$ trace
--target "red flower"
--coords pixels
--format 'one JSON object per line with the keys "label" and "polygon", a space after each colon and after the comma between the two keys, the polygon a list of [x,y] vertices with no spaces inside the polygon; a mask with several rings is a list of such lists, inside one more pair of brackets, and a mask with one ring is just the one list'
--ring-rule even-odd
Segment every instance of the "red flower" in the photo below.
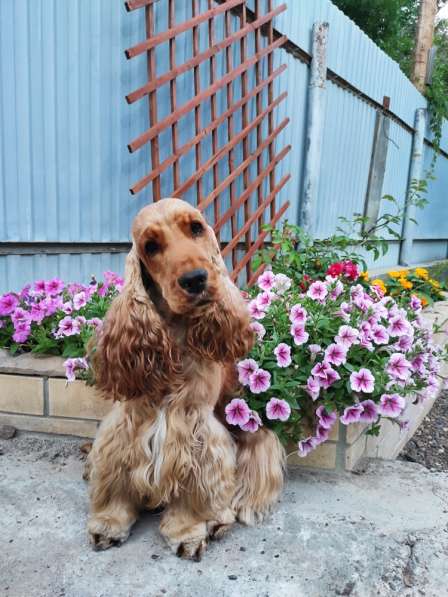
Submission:
{"label": "red flower", "polygon": [[327,275],[332,275],[330,276],[336,277],[342,274],[344,270],[344,264],[341,262],[335,262],[328,267],[327,271]]}
{"label": "red flower", "polygon": [[357,264],[349,260],[347,260],[343,262],[343,272],[345,276],[352,280],[356,280],[359,276],[359,270]]}
{"label": "red flower", "polygon": [[305,274],[302,276],[302,280],[299,285],[300,289],[305,292],[308,288],[310,284],[311,280],[311,278],[309,275]]}

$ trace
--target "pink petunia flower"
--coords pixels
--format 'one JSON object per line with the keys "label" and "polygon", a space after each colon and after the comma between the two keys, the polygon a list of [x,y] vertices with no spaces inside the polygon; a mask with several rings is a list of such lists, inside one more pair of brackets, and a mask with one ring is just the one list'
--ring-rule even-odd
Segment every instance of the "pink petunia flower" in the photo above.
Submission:
{"label": "pink petunia flower", "polygon": [[84,291],[80,291],[82,292],[76,293],[73,297],[73,304],[74,310],[78,310],[85,306],[87,303],[87,299],[86,294]]}
{"label": "pink petunia flower", "polygon": [[249,358],[241,361],[237,364],[238,376],[239,382],[243,385],[248,385],[250,376],[253,373],[258,370],[258,363],[253,359]]}
{"label": "pink petunia flower", "polygon": [[58,310],[62,308],[62,300],[60,296],[53,297],[48,296],[41,301],[41,305],[45,308],[45,315],[50,316],[54,314]]}
{"label": "pink petunia flower", "polygon": [[411,363],[400,353],[393,353],[390,358],[387,365],[386,370],[389,375],[394,379],[406,381],[409,376],[411,367]]}
{"label": "pink petunia flower", "polygon": [[45,283],[45,291],[48,295],[53,296],[59,294],[64,290],[65,286],[64,282],[58,278],[55,278],[46,282]]}
{"label": "pink petunia flower", "polygon": [[321,387],[319,381],[315,378],[311,376],[307,379],[306,391],[312,399],[314,402],[319,396],[319,395]]}
{"label": "pink petunia flower", "polygon": [[424,354],[420,353],[421,354],[417,354],[412,360],[411,363],[411,367],[412,371],[417,373],[421,376],[425,375],[426,371]]}
{"label": "pink petunia flower", "polygon": [[409,420],[408,420],[401,419],[396,421],[398,424],[400,429],[400,433],[406,433],[410,428],[410,424]]}
{"label": "pink petunia flower", "polygon": [[319,445],[323,443],[329,439],[330,434],[330,430],[325,428],[321,424],[317,424],[316,430],[314,438],[316,445]]}
{"label": "pink petunia flower", "polygon": [[383,325],[378,324],[371,327],[371,337],[374,343],[378,345],[388,344],[389,340],[389,335],[386,329]]}
{"label": "pink petunia flower", "polygon": [[273,396],[266,405],[266,415],[268,419],[273,420],[279,420],[283,422],[288,420],[291,413],[291,409],[289,404],[284,400],[279,399]]}
{"label": "pink petunia flower", "polygon": [[19,303],[19,299],[15,294],[11,293],[7,293],[0,297],[0,316],[5,316],[9,315],[14,312]]}
{"label": "pink petunia flower", "polygon": [[405,318],[400,316],[396,316],[390,320],[389,325],[388,332],[390,336],[397,337],[409,334],[411,329],[409,322]]}
{"label": "pink petunia flower", "polygon": [[31,332],[31,327],[29,321],[21,321],[16,324],[14,333],[12,337],[15,342],[20,343],[24,343],[28,338]]}
{"label": "pink petunia flower", "polygon": [[291,347],[284,343],[279,343],[275,349],[274,348],[274,353],[277,359],[277,365],[282,368],[288,367],[292,363],[291,354]]}
{"label": "pink petunia flower", "polygon": [[362,407],[362,411],[360,415],[360,421],[364,423],[372,423],[377,420],[378,414],[378,409],[376,403],[371,400],[366,400],[360,403]]}
{"label": "pink petunia flower", "polygon": [[345,408],[342,416],[341,414],[340,421],[345,425],[353,424],[360,421],[361,413],[362,415],[363,407],[359,404],[355,404]]}
{"label": "pink petunia flower", "polygon": [[326,378],[320,380],[320,384],[324,389],[328,389],[332,384],[341,379],[339,373],[335,370],[331,368],[327,371]]}
{"label": "pink petunia flower", "polygon": [[292,280],[287,276],[284,274],[280,273],[275,275],[275,282],[274,287],[276,291],[279,295],[283,295],[290,288],[292,284]]}
{"label": "pink petunia flower", "polygon": [[70,358],[63,362],[65,370],[66,377],[68,382],[74,382],[76,377],[75,374],[75,369],[88,369],[88,364],[85,358]]}
{"label": "pink petunia flower", "polygon": [[226,420],[229,424],[242,426],[248,423],[250,418],[251,412],[247,403],[244,399],[233,398],[230,403],[226,405],[225,410]]}
{"label": "pink petunia flower", "polygon": [[58,337],[63,336],[70,336],[79,334],[80,330],[80,324],[69,316],[65,316],[59,323],[58,329],[57,333]]}
{"label": "pink petunia flower", "polygon": [[398,350],[399,350],[403,352],[407,352],[412,348],[413,342],[413,337],[408,335],[404,335],[399,337],[398,342],[393,346]]}
{"label": "pink petunia flower", "polygon": [[34,289],[36,292],[41,294],[46,292],[46,284],[47,284],[45,280],[36,280],[34,284]]}
{"label": "pink petunia flower", "polygon": [[267,371],[260,368],[255,371],[249,376],[249,387],[251,392],[257,394],[262,393],[268,390],[270,386],[271,374]]}
{"label": "pink petunia flower", "polygon": [[344,289],[343,283],[339,280],[337,280],[335,286],[331,290],[329,295],[331,300],[336,300],[342,293]]}
{"label": "pink petunia flower", "polygon": [[328,290],[326,284],[320,281],[316,281],[311,284],[307,292],[307,296],[314,300],[323,302],[328,293]]}
{"label": "pink petunia flower", "polygon": [[305,439],[298,442],[298,453],[300,457],[305,457],[317,446],[316,439],[312,437],[309,437]]}
{"label": "pink petunia flower", "polygon": [[335,343],[336,344],[331,344],[326,348],[325,353],[325,361],[334,365],[339,366],[346,363],[347,357],[347,353],[348,349],[344,345]]}
{"label": "pink petunia flower", "polygon": [[362,368],[358,371],[351,372],[350,379],[350,385],[353,391],[357,392],[372,393],[374,389],[374,384],[375,380],[370,370],[366,368]]}
{"label": "pink petunia flower", "polygon": [[31,321],[31,317],[30,312],[29,312],[24,309],[20,307],[17,307],[13,313],[11,315],[11,319],[14,324],[15,325],[19,323],[20,322],[29,322]]}
{"label": "pink petunia flower", "polygon": [[273,292],[268,291],[264,291],[257,295],[256,300],[257,304],[261,310],[267,310],[276,296]]}
{"label": "pink petunia flower", "polygon": [[337,412],[333,411],[329,413],[322,404],[316,410],[316,414],[319,420],[320,425],[326,429],[330,430],[337,420]]}
{"label": "pink petunia flower", "polygon": [[260,307],[260,306],[255,298],[248,303],[248,308],[250,316],[255,319],[262,319],[264,318],[266,314],[264,309]]}
{"label": "pink petunia flower", "polygon": [[311,371],[312,375],[321,379],[326,379],[328,371],[332,368],[331,367],[329,363],[325,361],[321,362],[319,362],[313,367]]}
{"label": "pink petunia flower", "polygon": [[416,312],[420,312],[422,309],[422,303],[421,301],[417,296],[413,295],[412,296],[409,304],[411,309]]}
{"label": "pink petunia flower", "polygon": [[262,341],[266,333],[266,330],[262,324],[257,321],[253,321],[255,322],[251,322],[249,327],[254,331],[257,337],[258,341]]}
{"label": "pink petunia flower", "polygon": [[30,298],[30,294],[31,284],[26,284],[22,289],[19,294],[19,299],[22,300],[27,300]]}
{"label": "pink petunia flower", "polygon": [[341,344],[347,348],[350,348],[353,344],[358,343],[359,331],[356,329],[348,325],[342,325],[339,329],[337,334],[335,338],[335,342]]}
{"label": "pink petunia flower", "polygon": [[293,323],[290,329],[290,332],[293,337],[295,345],[301,345],[307,342],[309,338],[309,334],[305,330],[304,324],[297,323]]}
{"label": "pink petunia flower", "polygon": [[62,310],[65,314],[70,315],[73,311],[73,305],[71,301],[68,301],[62,304]]}
{"label": "pink petunia flower", "polygon": [[257,412],[252,410],[249,416],[249,419],[247,423],[243,425],[240,425],[240,427],[243,431],[247,431],[251,433],[254,433],[263,425],[261,419],[258,414]]}
{"label": "pink petunia flower", "polygon": [[258,277],[257,284],[259,288],[265,291],[269,291],[273,289],[276,281],[276,277],[272,271],[267,270]]}
{"label": "pink petunia flower", "polygon": [[304,325],[306,322],[307,316],[307,312],[305,308],[299,304],[295,304],[291,309],[289,314],[289,318],[292,323],[295,323]]}
{"label": "pink petunia flower", "polygon": [[379,413],[383,416],[393,418],[397,417],[401,414],[404,409],[406,403],[404,398],[396,394],[383,394],[380,398],[380,403],[378,409]]}
{"label": "pink petunia flower", "polygon": [[99,331],[101,330],[103,326],[103,322],[100,318],[96,317],[89,319],[85,322],[89,325],[93,326],[95,329],[95,330]]}
{"label": "pink petunia flower", "polygon": [[41,323],[44,318],[46,315],[46,307],[43,301],[39,301],[41,302],[35,303],[33,304],[31,308],[30,315],[32,320],[38,322],[36,323]]}

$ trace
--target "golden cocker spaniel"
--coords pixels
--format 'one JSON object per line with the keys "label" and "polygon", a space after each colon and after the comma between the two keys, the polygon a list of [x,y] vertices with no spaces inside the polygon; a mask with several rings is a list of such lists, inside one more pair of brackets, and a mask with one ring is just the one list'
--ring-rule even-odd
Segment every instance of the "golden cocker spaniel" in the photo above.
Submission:
{"label": "golden cocker spaniel", "polygon": [[92,354],[97,386],[104,396],[116,402],[101,424],[87,462],[90,485],[90,511],[88,529],[94,549],[103,549],[120,544],[128,538],[131,527],[142,509],[164,507],[159,529],[174,552],[185,558],[201,559],[209,538],[219,538],[236,519],[248,525],[260,520],[277,499],[283,483],[284,451],[276,435],[263,427],[253,434],[225,426],[224,407],[236,389],[235,362],[250,350],[253,340],[247,308],[240,292],[230,280],[213,231],[199,211],[182,200],[169,198],[147,206],[139,212],[132,226],[133,246],[127,258],[124,291],[113,301]]}

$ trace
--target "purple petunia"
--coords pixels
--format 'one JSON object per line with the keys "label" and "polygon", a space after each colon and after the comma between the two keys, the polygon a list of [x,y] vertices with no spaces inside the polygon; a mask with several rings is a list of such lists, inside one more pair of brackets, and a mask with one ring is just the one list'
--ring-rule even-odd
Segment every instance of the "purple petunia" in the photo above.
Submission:
{"label": "purple petunia", "polygon": [[288,420],[290,416],[291,410],[290,405],[284,400],[279,399],[273,396],[266,405],[266,415],[268,419],[273,420],[279,420],[283,422]]}
{"label": "purple petunia", "polygon": [[7,293],[0,297],[0,316],[5,316],[9,315],[14,312],[19,303],[19,299],[15,294],[11,293]]}
{"label": "purple petunia", "polygon": [[230,403],[226,405],[225,410],[226,420],[229,424],[242,426],[248,423],[250,418],[251,411],[247,403],[244,399],[234,398]]}
{"label": "purple petunia", "polygon": [[397,337],[410,334],[411,327],[408,321],[402,316],[399,315],[394,317],[389,321],[389,325],[388,332],[390,336]]}
{"label": "purple petunia", "polygon": [[65,369],[65,371],[68,382],[72,382],[75,381],[75,369],[88,369],[88,364],[85,358],[70,358],[63,362]]}
{"label": "purple petunia", "polygon": [[312,399],[314,402],[319,396],[319,395],[321,387],[319,381],[315,378],[311,376],[307,379],[306,391]]}
{"label": "purple petunia", "polygon": [[374,343],[378,345],[388,344],[389,340],[389,335],[386,329],[383,325],[377,324],[371,328],[371,337]]}
{"label": "purple petunia", "polygon": [[332,428],[337,419],[337,412],[333,411],[329,413],[323,405],[320,405],[316,410],[316,414],[319,420],[321,426],[328,430]]}
{"label": "purple petunia", "polygon": [[14,333],[12,337],[15,342],[20,343],[25,342],[28,338],[31,332],[31,327],[29,321],[20,321],[15,325],[15,329]]}
{"label": "purple petunia", "polygon": [[260,368],[255,371],[249,376],[249,387],[251,392],[256,394],[264,392],[269,389],[270,385],[271,375],[268,371]]}
{"label": "purple petunia", "polygon": [[344,345],[335,343],[328,346],[325,351],[325,361],[326,361],[336,366],[340,366],[340,365],[345,363],[347,359],[347,353],[348,349]]}
{"label": "purple petunia", "polygon": [[82,292],[76,293],[73,297],[73,304],[74,310],[78,310],[85,306],[87,303],[87,299],[86,294],[84,291],[80,291]]}
{"label": "purple petunia", "polygon": [[413,295],[412,296],[410,300],[410,308],[414,311],[418,313],[419,312],[422,310],[422,303],[420,299],[417,296]]}
{"label": "purple petunia", "polygon": [[355,404],[345,408],[342,416],[341,414],[340,421],[345,425],[353,424],[360,421],[361,415],[364,408],[359,404]]}
{"label": "purple petunia", "polygon": [[314,300],[321,301],[319,302],[323,302],[328,293],[327,287],[325,283],[320,281],[316,281],[311,284],[307,292],[307,296]]}
{"label": "purple petunia", "polygon": [[255,433],[262,425],[262,423],[261,419],[256,411],[252,410],[250,413],[248,422],[243,425],[239,425],[243,431],[247,431],[251,433]]}
{"label": "purple petunia", "polygon": [[265,310],[269,307],[276,296],[273,292],[268,291],[264,291],[257,295],[256,300],[257,304],[260,309]]}
{"label": "purple petunia", "polygon": [[404,398],[396,394],[383,394],[380,399],[380,403],[378,409],[379,413],[383,416],[393,418],[398,417],[403,411],[406,403]]}
{"label": "purple petunia", "polygon": [[352,390],[356,392],[372,393],[374,389],[374,384],[375,380],[370,370],[366,368],[362,368],[358,371],[351,372],[350,379],[350,385]]}
{"label": "purple petunia", "polygon": [[258,277],[257,282],[258,287],[262,290],[267,291],[272,290],[274,286],[276,281],[276,277],[272,271],[267,270]]}
{"label": "purple petunia", "polygon": [[307,316],[307,312],[305,308],[301,305],[299,304],[295,304],[291,309],[289,314],[289,318],[292,323],[294,324],[295,323],[304,325],[306,322]]}
{"label": "purple petunia", "polygon": [[378,409],[376,403],[371,400],[366,400],[362,402],[361,401],[360,406],[362,406],[362,411],[359,420],[364,423],[372,423],[377,420],[378,414]]}
{"label": "purple petunia", "polygon": [[255,334],[256,334],[258,341],[262,341],[266,333],[266,330],[262,324],[257,321],[255,321],[250,323],[250,327]]}
{"label": "purple petunia", "polygon": [[314,450],[317,445],[316,439],[312,437],[309,437],[305,439],[298,442],[298,453],[300,457],[305,457],[313,450]]}
{"label": "purple petunia", "polygon": [[46,293],[50,296],[54,296],[59,294],[64,290],[65,286],[63,281],[58,278],[53,279],[46,282],[44,288]]}
{"label": "purple petunia", "polygon": [[294,343],[297,345],[301,345],[307,342],[309,338],[309,334],[305,330],[304,324],[299,323],[293,323],[290,329],[290,332],[293,337]]}
{"label": "purple petunia", "polygon": [[238,376],[239,382],[243,385],[248,385],[250,376],[253,373],[258,369],[258,363],[253,359],[249,358],[241,361],[237,364]]}
{"label": "purple petunia", "polygon": [[69,316],[65,316],[59,323],[57,334],[58,337],[65,336],[70,336],[79,334],[80,330],[80,323],[73,319]]}
{"label": "purple petunia", "polygon": [[393,353],[390,358],[387,365],[386,370],[390,377],[396,380],[401,380],[405,381],[408,379],[411,368],[411,363],[400,353]]}
{"label": "purple petunia", "polygon": [[335,338],[335,342],[341,344],[347,348],[350,348],[353,344],[358,343],[359,331],[356,329],[348,325],[342,325],[339,329],[337,334]]}
{"label": "purple petunia", "polygon": [[291,347],[284,343],[279,343],[275,349],[274,348],[274,353],[277,359],[277,365],[282,368],[288,367],[292,363],[291,354]]}
{"label": "purple petunia", "polygon": [[248,307],[249,313],[253,319],[262,319],[264,318],[266,314],[264,309],[260,307],[260,306],[255,298],[249,302]]}

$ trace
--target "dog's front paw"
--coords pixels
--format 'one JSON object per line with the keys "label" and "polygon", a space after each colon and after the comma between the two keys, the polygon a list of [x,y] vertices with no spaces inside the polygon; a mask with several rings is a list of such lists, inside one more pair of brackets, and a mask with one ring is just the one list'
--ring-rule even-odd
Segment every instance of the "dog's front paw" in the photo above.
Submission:
{"label": "dog's front paw", "polygon": [[181,558],[185,559],[189,559],[193,560],[197,562],[201,561],[203,555],[207,547],[207,539],[194,539],[192,540],[186,540],[179,544],[176,550],[176,555]]}
{"label": "dog's front paw", "polygon": [[230,529],[235,521],[235,516],[234,511],[229,508],[222,512],[220,516],[215,520],[207,521],[207,530],[209,538],[213,540],[218,540],[222,538]]}
{"label": "dog's front paw", "polygon": [[88,523],[88,530],[90,542],[94,550],[97,551],[105,550],[115,546],[119,547],[128,539],[130,532],[129,527],[125,527],[109,516],[105,517],[98,516],[90,519]]}

